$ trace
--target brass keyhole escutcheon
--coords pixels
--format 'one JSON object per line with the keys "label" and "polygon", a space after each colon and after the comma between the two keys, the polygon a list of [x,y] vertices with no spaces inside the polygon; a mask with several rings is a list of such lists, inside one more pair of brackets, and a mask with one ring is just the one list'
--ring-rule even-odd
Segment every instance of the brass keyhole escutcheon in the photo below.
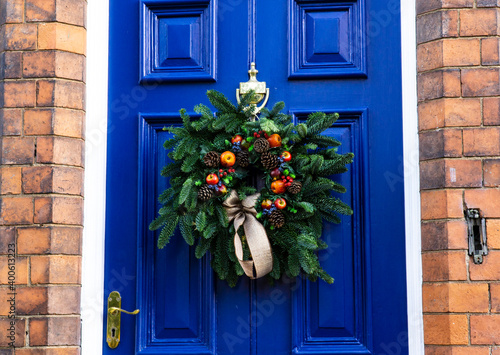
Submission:
{"label": "brass keyhole escutcheon", "polygon": [[134,310],[136,311],[131,312],[121,309],[121,297],[120,292],[114,291],[110,293],[108,298],[107,317],[107,338],[106,340],[109,347],[113,349],[119,345],[120,341],[121,317],[121,313],[125,313],[135,315],[139,313],[139,309]]}

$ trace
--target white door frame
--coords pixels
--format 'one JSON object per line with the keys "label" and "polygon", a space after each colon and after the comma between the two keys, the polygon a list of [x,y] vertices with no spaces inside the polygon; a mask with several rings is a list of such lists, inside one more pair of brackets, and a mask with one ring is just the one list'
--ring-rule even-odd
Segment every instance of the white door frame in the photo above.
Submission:
{"label": "white door frame", "polygon": [[[108,74],[109,0],[89,0],[87,15],[87,107],[86,130],[85,193],[83,251],[82,300],[82,355],[102,355],[103,314],[105,211],[106,161]],[[401,22],[403,109],[404,174],[405,196],[406,253],[407,273],[408,333],[410,355],[424,355],[422,303],[422,270],[421,261],[420,214],[417,99],[416,70],[416,23],[415,0],[401,0]],[[392,349],[397,343],[385,344]],[[405,339],[404,335],[399,339]]]}

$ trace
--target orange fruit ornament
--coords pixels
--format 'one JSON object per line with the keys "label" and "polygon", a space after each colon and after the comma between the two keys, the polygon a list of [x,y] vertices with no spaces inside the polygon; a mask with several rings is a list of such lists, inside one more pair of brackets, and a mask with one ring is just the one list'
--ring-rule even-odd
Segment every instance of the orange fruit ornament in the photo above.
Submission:
{"label": "orange fruit ornament", "polygon": [[222,166],[226,167],[230,167],[234,165],[236,160],[235,154],[229,151],[224,151],[226,152],[222,153],[220,158]]}
{"label": "orange fruit ornament", "polygon": [[284,193],[286,189],[285,182],[284,182],[281,180],[277,180],[271,183],[271,188],[272,192],[276,194],[280,194]]}
{"label": "orange fruit ornament", "polygon": [[281,139],[280,135],[276,134],[273,134],[267,139],[269,143],[271,148],[278,147],[280,147],[282,139]]}

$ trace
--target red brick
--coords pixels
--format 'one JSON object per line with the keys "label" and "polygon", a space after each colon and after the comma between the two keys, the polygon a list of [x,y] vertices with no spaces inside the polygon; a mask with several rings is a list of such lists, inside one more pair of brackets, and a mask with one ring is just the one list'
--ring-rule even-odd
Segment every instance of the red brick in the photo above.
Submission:
{"label": "red brick", "polygon": [[[80,355],[80,349],[75,347],[69,348],[70,347],[56,348],[52,348],[45,347],[41,348],[32,348],[16,349],[16,355]],[[0,355],[4,355],[3,354],[0,353]]]}
{"label": "red brick", "polygon": [[467,272],[465,258],[465,251],[449,251],[445,252],[434,252],[422,254],[423,277],[423,281],[458,281],[467,279]]}
{"label": "red brick", "polygon": [[50,223],[72,225],[83,225],[83,199],[76,197],[49,197],[47,198],[39,198],[35,199],[35,223]]}
{"label": "red brick", "polygon": [[0,205],[0,224],[7,225],[18,225],[29,224],[33,223],[33,199],[29,197],[7,197],[5,196],[1,198]]}
{"label": "red brick", "polygon": [[63,314],[79,314],[81,305],[80,286],[55,286],[51,287],[48,287],[48,310],[49,314],[54,314],[58,315]]}
{"label": "red brick", "polygon": [[18,235],[17,244],[19,254],[72,254],[77,255],[81,253],[81,228],[65,227],[51,227],[43,228],[36,227],[32,228],[18,228]]}
{"label": "red brick", "polygon": [[53,317],[49,318],[34,318],[30,319],[30,346],[59,345],[80,345],[80,321],[79,317]]}
{"label": "red brick", "polygon": [[4,35],[4,39],[3,41],[5,50],[32,50],[36,49],[37,43],[37,26],[33,24],[7,24],[3,26]]}
{"label": "red brick", "polygon": [[0,240],[2,240],[2,243],[0,243],[0,254],[9,254],[10,250],[10,244],[15,244],[15,228],[13,227],[4,227],[0,226]]}
{"label": "red brick", "polygon": [[463,134],[464,156],[479,156],[500,155],[500,128],[494,127],[490,127],[486,128],[478,128],[464,129]]}
{"label": "red brick", "polygon": [[[15,257],[15,285],[26,285],[28,280],[28,257]],[[0,256],[0,284],[5,285],[9,284],[9,272],[11,268],[12,261],[9,255]]]}
{"label": "red brick", "polygon": [[2,1],[0,4],[0,23],[19,23],[23,22],[24,18],[24,0],[11,0],[9,1]]}
{"label": "red brick", "polygon": [[24,124],[24,133],[27,135],[56,135],[79,138],[83,138],[84,115],[83,111],[58,108],[51,109],[33,109],[25,111]]}
{"label": "red brick", "polygon": [[[35,107],[36,97],[35,81],[10,81],[8,82],[4,82],[0,88],[3,89],[3,95],[4,96],[0,95],[0,103],[3,102],[3,107],[21,107],[19,108],[28,107]],[[0,93],[2,92],[0,89]]]}
{"label": "red brick", "polygon": [[427,12],[444,8],[456,8],[473,7],[474,1],[472,0],[418,0],[416,3],[417,14],[421,14]]}
{"label": "red brick", "polygon": [[79,82],[55,80],[50,80],[46,81],[37,81],[37,105],[41,107],[53,107],[53,106],[77,109],[84,109],[85,105],[85,85]]}
{"label": "red brick", "polygon": [[486,221],[487,235],[487,243],[489,248],[492,249],[500,249],[500,220],[498,219],[487,219]]}
{"label": "red brick", "polygon": [[21,194],[21,167],[0,167],[0,195],[11,194]]}
{"label": "red brick", "polygon": [[480,346],[441,346],[425,345],[425,354],[428,355],[490,355],[489,348]]}
{"label": "red brick", "polygon": [[56,0],[26,0],[26,20],[30,22],[44,21],[51,22],[56,20]]}
{"label": "red brick", "polygon": [[34,22],[51,22],[55,21],[82,26],[86,25],[84,21],[86,12],[86,6],[85,1],[81,0],[26,0],[26,13],[27,21]]}
{"label": "red brick", "polygon": [[454,37],[458,37],[458,11],[454,10],[447,11],[439,11],[417,17],[417,43],[427,42],[441,38]]}
{"label": "red brick", "polygon": [[422,189],[431,189],[447,187],[482,187],[482,164],[481,160],[444,159],[442,160],[423,161],[420,166],[420,185]]}
{"label": "red brick", "polygon": [[47,193],[55,193],[79,195],[83,195],[83,170],[78,168],[62,167],[51,167],[37,166],[35,167],[27,167],[23,168],[23,191],[28,194]]}
{"label": "red brick", "polygon": [[38,28],[38,49],[54,49],[81,54],[85,54],[86,50],[86,33],[85,28],[56,22],[40,24]]}
{"label": "red brick", "polygon": [[467,238],[467,229],[465,221],[432,221],[428,222],[422,223],[421,229],[422,237],[422,250],[426,251],[456,249],[468,249]]}
{"label": "red brick", "polygon": [[488,254],[483,259],[483,264],[475,264],[472,262],[469,263],[469,271],[471,280],[489,280],[493,281],[500,280],[500,251],[496,250],[490,250]]}
{"label": "red brick", "polygon": [[481,115],[481,101],[478,99],[446,98],[447,99],[440,99],[419,103],[419,130],[426,130],[445,127],[462,126],[479,126],[482,120]]}
{"label": "red brick", "polygon": [[417,51],[417,61],[419,71],[423,71],[446,67],[466,66],[479,65],[481,62],[480,39],[445,39],[440,41],[427,43],[419,45]]}
{"label": "red brick", "polygon": [[491,311],[495,313],[500,313],[500,284],[496,283],[492,283],[490,286],[491,298]]}
{"label": "red brick", "polygon": [[477,313],[488,312],[489,308],[489,293],[488,284],[474,284],[452,283],[435,284],[423,284],[423,311],[437,313],[449,312],[456,313]]}
{"label": "red brick", "polygon": [[60,22],[82,26],[86,26],[85,20],[86,18],[87,3],[83,0],[57,0],[57,20]]}
{"label": "red brick", "polygon": [[483,111],[484,125],[500,125],[500,98],[496,97],[492,98],[483,98]]}
{"label": "red brick", "polygon": [[29,194],[44,193],[48,193],[52,192],[52,181],[53,167],[35,166],[33,167],[27,167],[23,168],[23,175],[22,179],[23,185],[23,189],[24,193]]}
{"label": "red brick", "polygon": [[425,220],[449,218],[459,218],[463,217],[462,190],[430,190],[421,192],[421,207],[422,219]]}
{"label": "red brick", "polygon": [[0,135],[5,136],[16,136],[21,135],[22,131],[23,114],[21,109],[0,109]]}
{"label": "red brick", "polygon": [[54,77],[84,81],[84,57],[81,55],[72,53],[57,51],[50,51],[45,51],[25,52],[23,56],[23,76],[26,78],[33,78]]}
{"label": "red brick", "polygon": [[53,109],[26,109],[24,116],[24,135],[49,135],[53,134],[52,123]]}
{"label": "red brick", "polygon": [[471,339],[471,344],[492,345],[496,345],[500,344],[500,315],[473,315],[470,317]]}
{"label": "red brick", "polygon": [[2,149],[0,153],[1,157],[1,163],[6,165],[15,164],[32,164],[34,157],[34,142],[33,138],[7,137],[1,138],[0,144]]}
{"label": "red brick", "polygon": [[58,284],[62,283],[67,284],[80,284],[81,280],[81,256],[60,256],[31,256],[31,280],[32,284]]}
{"label": "red brick", "polygon": [[41,197],[39,198],[35,198],[34,203],[34,223],[47,223],[51,222],[52,212],[52,199],[49,197]]}
{"label": "red brick", "polygon": [[487,159],[485,160],[484,161],[484,186],[489,187],[496,187],[500,186],[500,159]]}
{"label": "red brick", "polygon": [[461,95],[460,69],[446,69],[444,70],[440,70],[418,74],[418,98],[420,101],[445,97],[457,97]]}
{"label": "red brick", "polygon": [[477,189],[465,190],[465,194],[464,197],[465,203],[468,208],[480,208],[482,215],[487,218],[500,218],[500,190],[496,189],[488,188],[490,189]]}
{"label": "red brick", "polygon": [[83,153],[84,155],[83,145],[83,141],[77,139],[61,137],[39,137],[37,140],[37,163],[49,163],[78,166],[83,166],[84,160]]}
{"label": "red brick", "polygon": [[0,78],[11,79],[18,79],[22,77],[22,52],[5,52],[0,55]]}
{"label": "red brick", "polygon": [[486,38],[481,40],[481,49],[482,65],[496,65],[500,64],[499,55],[499,42],[498,38]]}
{"label": "red brick", "polygon": [[420,136],[420,159],[423,160],[447,157],[462,157],[462,129],[447,129],[445,130],[440,130],[424,132],[420,133],[419,138]]}
{"label": "red brick", "polygon": [[461,78],[462,82],[462,95],[466,97],[489,96],[493,96],[500,95],[499,70],[498,68],[480,68],[476,69],[462,69],[462,74]]}
{"label": "red brick", "polygon": [[479,36],[498,35],[498,9],[466,9],[460,11],[460,36]]}
{"label": "red brick", "polygon": [[17,288],[16,304],[16,308],[17,314],[22,315],[32,315],[47,314],[48,310],[47,303],[48,305],[48,293],[47,288],[43,287],[25,287],[21,288]]}
{"label": "red brick", "polygon": [[0,319],[0,327],[2,336],[0,336],[0,347],[8,347],[10,342],[14,341],[15,347],[21,347],[25,346],[25,342],[26,328],[25,320],[17,318],[14,325],[15,331],[15,335],[10,339],[6,336],[6,332],[11,326],[11,321],[13,320],[7,319]]}
{"label": "red brick", "polygon": [[446,345],[450,344],[457,345],[464,345],[468,344],[468,321],[466,315],[424,315],[424,340],[425,344],[442,345]]}
{"label": "red brick", "polygon": [[50,238],[51,234],[51,228],[46,228],[35,227],[33,228],[20,228],[17,230],[18,234],[17,245],[18,250],[18,254],[42,254],[49,253],[51,248],[50,247],[51,242]]}
{"label": "red brick", "polygon": [[82,240],[82,228],[78,227],[53,227],[52,230],[51,247],[52,253],[57,254],[72,254],[77,255],[81,254]]}

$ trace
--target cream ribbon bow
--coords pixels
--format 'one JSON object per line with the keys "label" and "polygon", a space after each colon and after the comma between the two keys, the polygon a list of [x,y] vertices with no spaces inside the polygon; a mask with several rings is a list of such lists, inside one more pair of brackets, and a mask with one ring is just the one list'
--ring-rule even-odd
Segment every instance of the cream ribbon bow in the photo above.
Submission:
{"label": "cream ribbon bow", "polygon": [[[234,220],[235,235],[234,239],[235,253],[241,266],[248,277],[252,279],[256,279],[266,275],[273,269],[273,260],[271,247],[264,227],[255,217],[257,213],[255,209],[255,204],[260,196],[259,193],[246,197],[244,200],[240,201],[238,194],[235,190],[232,190],[229,196],[223,204],[230,221]],[[252,256],[252,260],[243,260],[243,249],[241,239],[238,233],[238,229],[243,225],[249,249]]]}

